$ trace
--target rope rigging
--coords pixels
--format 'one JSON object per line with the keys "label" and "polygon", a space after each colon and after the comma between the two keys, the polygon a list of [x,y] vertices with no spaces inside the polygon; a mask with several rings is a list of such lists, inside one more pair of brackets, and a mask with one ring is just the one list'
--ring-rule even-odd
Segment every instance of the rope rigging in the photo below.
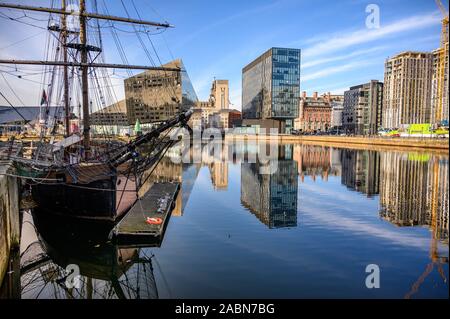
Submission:
{"label": "rope rigging", "polygon": [[[3,79],[21,104],[26,105],[9,83],[5,74],[38,84],[40,89],[37,100],[41,100],[39,123],[39,141],[30,163],[21,162],[22,167],[44,173],[46,177],[35,178],[34,182],[40,183],[65,184],[70,186],[88,189],[93,188],[79,184],[71,184],[52,177],[51,171],[64,173],[88,180],[103,177],[113,177],[120,174],[130,177],[134,173],[140,187],[147,181],[165,154],[176,142],[167,138],[172,127],[185,124],[186,119],[181,117],[174,121],[165,121],[154,126],[150,132],[127,144],[114,141],[107,125],[118,125],[119,118],[113,117],[110,123],[98,125],[97,133],[102,142],[94,142],[93,156],[90,160],[93,168],[88,171],[81,169],[83,163],[70,164],[63,161],[68,156],[81,157],[84,151],[83,147],[75,145],[64,150],[61,157],[47,141],[49,137],[57,136],[60,127],[62,114],[64,109],[64,92],[63,68],[56,65],[45,65],[39,73],[35,68],[4,66],[0,69]],[[87,18],[87,25],[90,31],[87,35],[87,44],[94,47],[103,48],[103,31],[108,30],[123,64],[129,65],[129,60],[125,49],[118,33],[134,34],[151,66],[163,65],[151,36],[165,32],[166,28],[157,27],[155,33],[147,26],[137,26],[133,23],[131,32],[116,26],[125,23],[107,20],[101,23],[97,18]],[[62,61],[65,50],[69,59],[75,62],[80,62],[79,35],[76,29],[70,31],[66,42],[72,46],[64,46],[61,30],[65,29],[59,14],[50,13],[49,18],[44,19],[21,10],[24,14],[15,16],[0,12],[0,17],[48,31],[44,45],[44,61]],[[113,79],[122,79],[133,76],[132,70],[121,71],[89,68],[89,113],[104,114],[110,112],[123,113],[118,102],[120,100],[115,88],[121,85],[113,83]],[[69,75],[67,85],[70,96],[68,108],[70,114],[78,114],[79,121],[86,115],[81,113],[82,89],[82,73],[78,67],[67,66]],[[102,63],[106,59],[103,49],[92,55],[86,47],[88,60],[90,64],[97,60]],[[176,98],[177,94],[175,85],[163,86],[167,94]],[[41,35],[42,31],[0,49],[5,49]],[[142,154],[137,151],[139,144],[147,143],[152,151]],[[96,163],[102,163],[114,168],[106,173],[96,167]],[[99,14],[97,0],[91,1],[93,13]],[[124,1],[120,0],[127,17],[132,20]],[[132,5],[139,20],[143,20],[133,0]],[[102,2],[105,11],[109,16],[109,10],[104,0]],[[162,69],[161,74],[168,79],[167,71]],[[55,1],[51,0],[51,8],[55,8]],[[128,163],[124,168],[116,169],[124,163]],[[75,1],[68,1],[68,5],[73,5]],[[36,76],[40,76],[40,80],[34,80]],[[47,26],[42,25],[46,20]],[[51,113],[50,106],[54,106]],[[47,163],[43,167],[40,163]],[[39,26],[36,22],[42,22]],[[147,40],[151,48],[148,48]],[[78,106],[78,111],[74,110]]]}

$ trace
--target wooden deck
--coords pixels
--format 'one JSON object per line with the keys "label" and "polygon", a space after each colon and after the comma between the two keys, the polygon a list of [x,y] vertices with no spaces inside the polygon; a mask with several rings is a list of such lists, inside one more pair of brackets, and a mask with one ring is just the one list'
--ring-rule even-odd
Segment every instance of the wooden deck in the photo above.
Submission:
{"label": "wooden deck", "polygon": [[[159,246],[161,242],[173,209],[175,207],[175,203],[180,187],[180,183],[155,183],[142,198],[137,201],[124,217],[114,228],[111,234],[114,240],[121,244],[126,244],[128,242],[135,244],[139,242],[146,246],[150,245]],[[163,221],[159,224],[149,224],[147,221],[148,218],[159,218]]]}

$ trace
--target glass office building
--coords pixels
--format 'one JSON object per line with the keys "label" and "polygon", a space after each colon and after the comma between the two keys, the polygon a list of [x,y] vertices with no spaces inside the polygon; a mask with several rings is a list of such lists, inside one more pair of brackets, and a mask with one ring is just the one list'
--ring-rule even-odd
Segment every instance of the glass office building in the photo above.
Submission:
{"label": "glass office building", "polygon": [[169,68],[177,68],[181,71],[153,70],[149,70],[128,78],[124,80],[125,85],[126,107],[129,124],[133,125],[138,118],[141,124],[166,121],[174,116],[195,106],[198,101],[197,96],[182,60],[178,59],[168,63],[162,66]]}
{"label": "glass office building", "polygon": [[300,73],[301,49],[275,48],[271,48],[266,52],[245,67],[242,72],[242,101],[243,119],[258,119],[265,120],[270,119],[284,121],[287,131],[292,127],[294,118],[298,117],[299,102],[300,94]]}

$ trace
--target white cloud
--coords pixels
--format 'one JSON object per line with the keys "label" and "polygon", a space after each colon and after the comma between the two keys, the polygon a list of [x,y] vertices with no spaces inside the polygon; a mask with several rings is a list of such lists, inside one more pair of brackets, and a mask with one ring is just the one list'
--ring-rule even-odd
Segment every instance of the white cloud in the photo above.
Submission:
{"label": "white cloud", "polygon": [[237,13],[216,21],[213,23],[205,26],[193,32],[186,36],[180,41],[177,42],[177,47],[182,47],[186,45],[199,36],[203,33],[213,29],[237,19],[239,19],[250,15],[251,16],[259,14],[259,13],[273,9],[280,5],[284,1],[282,0],[276,1],[271,3],[259,6],[253,7],[252,9],[244,11],[240,11]]}
{"label": "white cloud", "polygon": [[396,21],[389,24],[383,25],[378,29],[362,29],[345,34],[340,33],[334,36],[330,36],[324,37],[322,41],[305,49],[302,54],[305,57],[317,56],[326,54],[350,47],[358,44],[367,43],[403,32],[411,31],[442,23],[439,11],[422,15],[418,15]]}
{"label": "white cloud", "polygon": [[365,221],[350,217],[332,213],[329,211],[322,210],[315,207],[309,207],[305,204],[302,208],[303,212],[308,215],[308,217],[315,220],[323,225],[331,225],[335,230],[339,230],[356,234],[367,237],[374,237],[389,241],[397,245],[400,245],[406,247],[412,247],[423,250],[428,250],[429,239],[424,237],[418,237],[411,234],[404,233],[397,231],[392,228],[380,227],[375,226]]}
{"label": "white cloud", "polygon": [[340,73],[346,71],[357,68],[366,66],[374,63],[375,62],[361,61],[355,61],[357,62],[352,62],[342,65],[325,68],[321,69],[318,71],[304,75],[301,77],[301,81],[304,82],[328,76],[332,74]]}
{"label": "white cloud", "polygon": [[302,69],[304,69],[332,62],[340,61],[352,58],[363,55],[380,51],[386,48],[385,46],[377,46],[379,47],[370,48],[365,50],[361,50],[355,51],[351,53],[338,56],[334,56],[326,58],[315,59],[308,61],[308,60],[301,65]]}

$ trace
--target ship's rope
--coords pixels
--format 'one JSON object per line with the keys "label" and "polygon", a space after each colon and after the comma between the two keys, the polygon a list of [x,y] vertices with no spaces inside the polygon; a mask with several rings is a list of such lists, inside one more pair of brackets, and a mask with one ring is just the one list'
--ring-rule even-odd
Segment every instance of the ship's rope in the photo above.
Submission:
{"label": "ship's rope", "polygon": [[8,173],[0,173],[1,176],[5,176],[18,178],[25,179],[35,180],[42,181],[61,181],[61,179],[45,178],[32,177],[21,175],[12,174]]}

